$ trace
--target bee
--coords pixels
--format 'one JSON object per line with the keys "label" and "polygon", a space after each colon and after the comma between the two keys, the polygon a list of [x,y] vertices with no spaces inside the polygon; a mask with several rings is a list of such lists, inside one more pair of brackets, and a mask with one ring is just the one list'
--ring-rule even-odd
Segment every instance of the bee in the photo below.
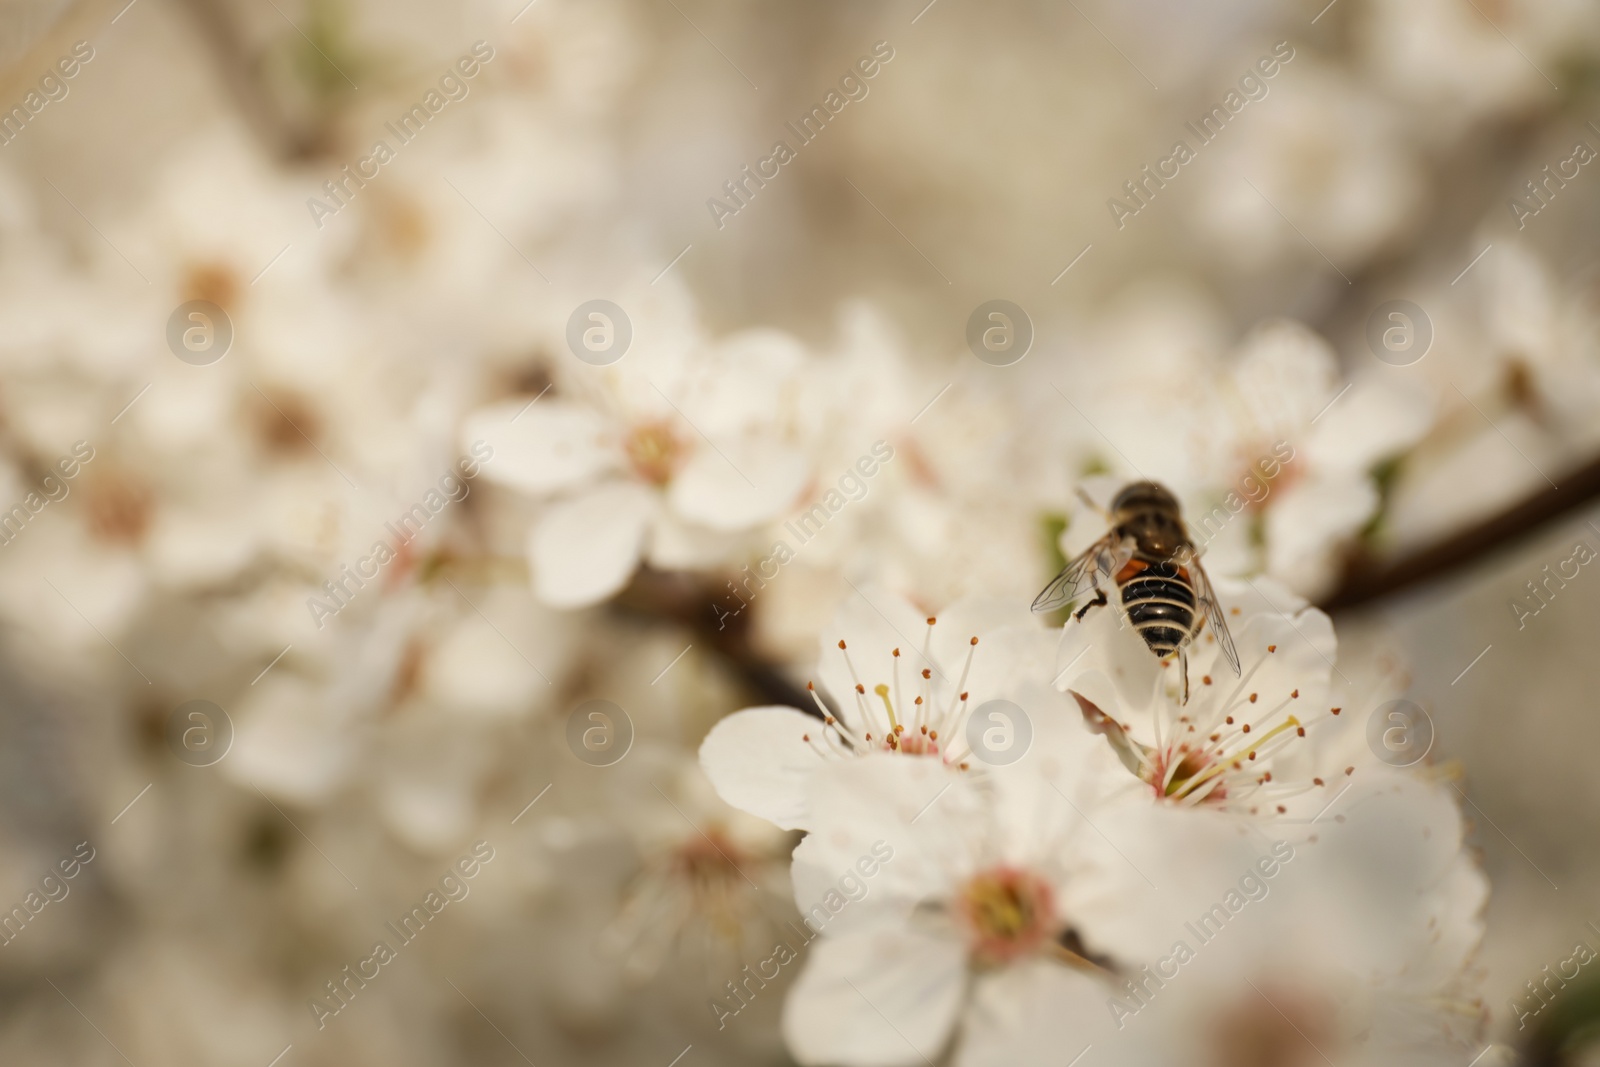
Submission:
{"label": "bee", "polygon": [[1092,592],[1096,595],[1073,614],[1078,622],[1092,609],[1108,605],[1107,587],[1114,585],[1128,621],[1152,652],[1162,660],[1176,654],[1183,679],[1183,704],[1188,701],[1187,649],[1208,621],[1219,647],[1237,676],[1242,668],[1219,602],[1198,559],[1198,553],[1182,519],[1179,503],[1170,491],[1153,481],[1138,481],[1119,491],[1110,508],[1111,530],[1072,561],[1034,599],[1032,610],[1043,614],[1073,603]]}

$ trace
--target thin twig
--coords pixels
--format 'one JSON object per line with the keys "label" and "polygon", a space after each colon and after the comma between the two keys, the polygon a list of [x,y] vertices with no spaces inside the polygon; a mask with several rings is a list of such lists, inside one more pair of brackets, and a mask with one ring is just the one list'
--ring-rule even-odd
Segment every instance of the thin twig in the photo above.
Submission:
{"label": "thin twig", "polygon": [[1342,584],[1320,605],[1329,612],[1348,610],[1467,568],[1488,557],[1537,535],[1543,526],[1600,496],[1600,456],[1580,468],[1561,476],[1559,488],[1548,488],[1530,495],[1511,508],[1417,550],[1387,561],[1361,555],[1348,567]]}
{"label": "thin twig", "polygon": [[789,706],[812,715],[818,713],[806,690],[793,682],[778,665],[765,659],[750,645],[747,613],[727,614],[719,620],[718,603],[734,600],[724,588],[721,592],[688,575],[672,574],[644,568],[610,606],[620,616],[669,621],[696,635],[693,646],[706,649],[723,661],[748,689],[759,695],[763,703]]}
{"label": "thin twig", "polygon": [[225,0],[180,0],[179,6],[187,13],[211,56],[218,77],[250,127],[274,155],[283,160],[303,159],[313,153],[317,138],[312,132],[301,128],[291,120],[266,88],[261,76],[261,56],[246,44],[234,19],[225,8]]}

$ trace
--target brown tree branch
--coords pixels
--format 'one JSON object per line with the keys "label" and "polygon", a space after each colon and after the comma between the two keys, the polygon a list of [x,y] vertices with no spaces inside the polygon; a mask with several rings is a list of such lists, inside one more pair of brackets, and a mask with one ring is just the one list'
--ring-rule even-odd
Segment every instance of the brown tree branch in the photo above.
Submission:
{"label": "brown tree branch", "polygon": [[[1416,586],[1448,577],[1536,535],[1544,525],[1600,496],[1600,461],[1599,457],[1560,478],[1560,487],[1537,492],[1507,510],[1413,552],[1386,561],[1370,555],[1357,557],[1347,570],[1344,582],[1319,605],[1331,613],[1362,607]],[[689,575],[643,569],[611,606],[620,616],[671,622],[696,635],[696,644],[714,654],[762,702],[793,707],[811,714],[816,710],[810,697],[779,665],[764,658],[751,644],[746,613],[719,620],[717,593],[703,581]]]}
{"label": "brown tree branch", "polygon": [[1543,525],[1600,496],[1600,456],[1559,479],[1559,487],[1538,491],[1507,510],[1413,552],[1388,561],[1369,556],[1358,556],[1347,570],[1342,584],[1320,604],[1329,613],[1352,609],[1464,569],[1535,535]]}
{"label": "brown tree branch", "polygon": [[719,619],[718,605],[728,597],[718,597],[707,583],[692,576],[641,568],[630,584],[612,603],[612,610],[621,615],[675,623],[696,635],[696,644],[715,653],[749,690],[758,696],[762,703],[788,706],[815,715],[815,706],[804,689],[792,681],[780,666],[765,659],[751,645],[748,627],[749,614],[742,612]]}
{"label": "brown tree branch", "polygon": [[275,157],[286,162],[303,159],[313,154],[317,141],[316,133],[302,128],[290,117],[267,89],[261,76],[262,56],[247,44],[234,17],[226,10],[223,0],[180,0],[180,7],[184,10],[207,47],[217,76],[253,132]]}

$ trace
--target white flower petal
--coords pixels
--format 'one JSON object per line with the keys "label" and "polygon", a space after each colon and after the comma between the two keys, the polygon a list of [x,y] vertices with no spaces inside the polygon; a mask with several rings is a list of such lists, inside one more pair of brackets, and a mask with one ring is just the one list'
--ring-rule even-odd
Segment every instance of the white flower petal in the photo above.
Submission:
{"label": "white flower petal", "polygon": [[1285,436],[1296,433],[1339,393],[1337,358],[1330,345],[1317,334],[1296,320],[1270,320],[1256,327],[1242,343],[1234,370],[1235,382],[1252,416],[1261,428]]}
{"label": "white flower petal", "polygon": [[377,806],[389,831],[418,851],[444,853],[471,831],[475,811],[470,792],[451,782],[408,779],[386,782],[376,793]]}
{"label": "white flower petal", "polygon": [[533,664],[489,621],[473,615],[464,617],[432,651],[425,664],[420,686],[441,708],[483,718],[510,719],[529,713],[536,705],[537,699],[548,684]]}
{"label": "white flower petal", "polygon": [[484,478],[541,496],[584,483],[620,463],[620,454],[607,437],[605,422],[599,414],[582,404],[546,397],[534,403],[518,398],[480,409],[466,418],[459,438],[465,450],[481,440],[493,448],[493,458],[481,466]]}
{"label": "white flower petal", "polygon": [[822,764],[822,758],[803,737],[821,738],[820,720],[789,707],[767,706],[743,709],[719,721],[704,738],[699,751],[701,765],[721,799],[735,807],[769,821],[786,830],[808,829],[806,783],[810,775]]}
{"label": "white flower petal", "polygon": [[777,518],[796,501],[810,474],[809,463],[800,451],[771,442],[756,440],[742,443],[723,442],[716,448],[700,448],[673,480],[667,495],[674,510],[684,517],[717,531],[741,530]]}
{"label": "white flower petal", "polygon": [[1261,570],[1260,558],[1263,553],[1258,541],[1260,513],[1242,508],[1238,513],[1230,513],[1225,500],[1212,502],[1210,510],[1203,506],[1186,508],[1185,515],[1190,517],[1190,531],[1200,544],[1202,563],[1207,575],[1214,579],[1253,574]]}
{"label": "white flower petal", "polygon": [[785,1005],[782,1027],[790,1051],[802,1065],[849,1064],[858,1067],[914,1067],[937,1059],[956,1022],[966,985],[965,948],[959,942],[904,928],[888,928],[821,938],[811,944],[808,960]]}
{"label": "white flower petal", "polygon": [[[986,700],[999,692],[1022,671],[1044,672],[1054,640],[1021,598],[969,597],[956,602],[940,610],[931,637],[932,658],[950,672],[949,685],[955,687],[966,669],[966,689]],[[978,644],[971,643],[974,637],[980,638]],[[965,667],[970,656],[971,668]]]}
{"label": "white flower petal", "polygon": [[1163,669],[1159,661],[1125,621],[1125,615],[1114,590],[1107,593],[1112,603],[1091,609],[1081,620],[1070,618],[1063,627],[1056,658],[1055,687],[1080,693],[1104,709],[1143,706],[1150,700]]}
{"label": "white flower petal", "polygon": [[770,429],[772,418],[782,410],[785,391],[790,387],[807,358],[806,348],[793,336],[779,330],[764,328],[744,331],[727,337],[708,353],[680,403],[686,415],[699,430],[714,436],[732,436],[751,429]]}
{"label": "white flower petal", "polygon": [[1106,986],[1095,978],[1047,960],[1031,960],[976,979],[970,1003],[964,1015],[960,1042],[953,1061],[956,1067],[1015,1067],[1019,1064],[1067,1063],[1089,1045],[1110,1037]]}
{"label": "white flower petal", "polygon": [[1411,380],[1376,372],[1357,378],[1346,393],[1328,408],[1310,430],[1310,438],[1304,449],[1312,467],[1367,472],[1377,463],[1401,453],[1421,439],[1433,423],[1434,403],[1427,391]]}
{"label": "white flower petal", "polygon": [[[1325,709],[1337,648],[1331,618],[1269,578],[1256,578],[1247,583],[1233,582],[1218,583],[1218,592],[1247,681],[1240,693],[1257,694],[1254,706],[1261,713],[1283,704],[1302,716]],[[1193,712],[1197,718],[1207,707],[1234,695],[1241,683],[1223,658],[1208,627],[1191,650],[1190,661]],[[1209,675],[1213,684],[1209,685],[1202,680]]]}
{"label": "white flower petal", "polygon": [[319,804],[341,784],[353,766],[354,750],[348,705],[330,708],[318,692],[297,676],[264,679],[261,690],[248,694],[243,707],[236,709],[237,725],[233,747],[221,764],[223,773],[233,781],[252,786],[283,800],[298,804]]}
{"label": "white flower petal", "polygon": [[230,507],[169,507],[158,510],[148,535],[148,559],[151,569],[163,583],[180,588],[223,582],[247,566],[259,548],[259,529],[249,504],[242,501],[230,501]]}
{"label": "white flower petal", "polygon": [[842,874],[855,868],[862,856],[889,854],[874,878],[870,896],[847,909],[848,925],[860,924],[864,916],[887,913],[904,916],[920,902],[949,892],[952,862],[966,851],[962,835],[981,803],[969,782],[935,758],[880,753],[826,763],[807,779],[807,802],[813,830],[795,851],[793,869],[797,906],[807,911]]}
{"label": "white flower petal", "polygon": [[[1325,818],[1316,828],[1316,839],[1292,842],[1293,858],[1272,884],[1269,899],[1248,905],[1256,914],[1249,925],[1239,924],[1237,950],[1247,958],[1287,957],[1316,961],[1317,966],[1367,974],[1395,974],[1421,965],[1432,969],[1434,982],[1461,975],[1483,930],[1479,913],[1487,894],[1486,878],[1461,852],[1462,820],[1452,791],[1389,768],[1362,768],[1357,771],[1335,809],[1344,819]],[[1303,916],[1327,899],[1340,901],[1339,908],[1325,908],[1318,923],[1306,924]]]}
{"label": "white flower petal", "polygon": [[[1336,645],[1330,618],[1280,583],[1266,576],[1245,581],[1222,579],[1213,582],[1244,671],[1251,671],[1248,692],[1259,694],[1256,703],[1264,710],[1290,699],[1309,711],[1321,704],[1327,695]],[[1182,683],[1174,664],[1164,667],[1131,629],[1124,626],[1116,609],[1108,606],[1065,626],[1057,656],[1056,687],[1077,692],[1126,725],[1129,715],[1146,714],[1162,688],[1176,693]],[[1191,715],[1199,718],[1215,702],[1233,694],[1239,682],[1208,625],[1188,650]]]}
{"label": "white flower petal", "polygon": [[[661,508],[656,515],[646,551],[646,561],[662,570],[706,570],[736,559],[742,562],[753,536],[748,532],[721,532],[687,521],[668,508]],[[724,598],[732,605],[739,603],[724,587]]]}
{"label": "white flower petal", "polygon": [[1320,593],[1338,579],[1336,550],[1360,531],[1376,512],[1380,502],[1376,487],[1363,472],[1321,472],[1290,487],[1277,497],[1266,513],[1267,567],[1272,574],[1296,590],[1311,596]]}
{"label": "white flower petal", "polygon": [[1185,808],[1156,803],[1146,789],[1118,790],[1113,798],[1080,796],[1079,807],[1093,806],[1093,830],[1078,837],[1081,861],[1062,890],[1060,906],[1090,949],[1134,970],[1167,952],[1175,939],[1186,935],[1182,923],[1206,913],[1268,849],[1260,838],[1242,833],[1236,819],[1211,807]]}
{"label": "white flower petal", "polygon": [[[931,663],[921,655],[928,629],[927,616],[894,593],[870,585],[853,592],[841,603],[831,626],[820,635],[818,673],[824,689],[832,697],[841,717],[855,729],[860,724],[857,699],[875,701],[869,722],[883,722],[881,702],[872,691],[874,685],[892,683],[893,649],[901,649],[902,680],[907,692],[920,693],[920,670],[939,669],[939,680],[949,677],[948,685],[953,685],[958,675],[950,675],[951,666],[934,659]],[[862,696],[855,691],[857,675],[850,670],[853,663],[867,692]],[[838,647],[841,639],[847,645],[843,651]]]}
{"label": "white flower petal", "polygon": [[529,535],[528,550],[534,590],[540,600],[553,608],[575,608],[597,603],[619,591],[628,582],[640,558],[649,521],[660,504],[652,491],[632,483],[612,483],[580,497],[551,506]]}

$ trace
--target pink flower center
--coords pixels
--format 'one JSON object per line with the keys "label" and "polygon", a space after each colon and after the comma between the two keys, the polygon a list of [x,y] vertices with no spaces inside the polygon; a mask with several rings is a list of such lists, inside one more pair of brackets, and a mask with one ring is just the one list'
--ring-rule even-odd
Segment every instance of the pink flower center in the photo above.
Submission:
{"label": "pink flower center", "polygon": [[684,442],[680,439],[670,421],[660,420],[641,424],[635,427],[624,441],[624,449],[631,465],[639,478],[658,486],[668,483],[680,465],[685,454]]}
{"label": "pink flower center", "polygon": [[928,633],[920,660],[929,666],[911,667],[910,689],[902,690],[901,648],[892,649],[888,682],[878,682],[870,691],[861,679],[844,640],[837,643],[851,676],[857,716],[850,724],[835,717],[808,682],[807,689],[825,725],[816,737],[807,732],[802,739],[827,756],[887,751],[905,755],[937,757],[965,772],[969,767],[968,750],[958,728],[965,717],[971,693],[965,688],[980,639],[975,635],[969,638],[966,657],[958,680],[945,698],[936,699],[931,639],[937,617],[926,618]]}
{"label": "pink flower center", "polygon": [[957,906],[959,915],[969,934],[971,954],[979,963],[991,965],[1008,964],[1038,948],[1049,940],[1058,924],[1051,887],[1045,880],[1029,871],[1002,865],[974,876],[959,894]]}
{"label": "pink flower center", "polygon": [[[1214,762],[1210,756],[1186,744],[1181,744],[1176,747],[1159,751],[1151,767],[1149,781],[1158,799],[1180,797],[1217,773],[1212,767]],[[1221,803],[1227,799],[1226,783],[1217,783],[1202,799],[1201,803]]]}

